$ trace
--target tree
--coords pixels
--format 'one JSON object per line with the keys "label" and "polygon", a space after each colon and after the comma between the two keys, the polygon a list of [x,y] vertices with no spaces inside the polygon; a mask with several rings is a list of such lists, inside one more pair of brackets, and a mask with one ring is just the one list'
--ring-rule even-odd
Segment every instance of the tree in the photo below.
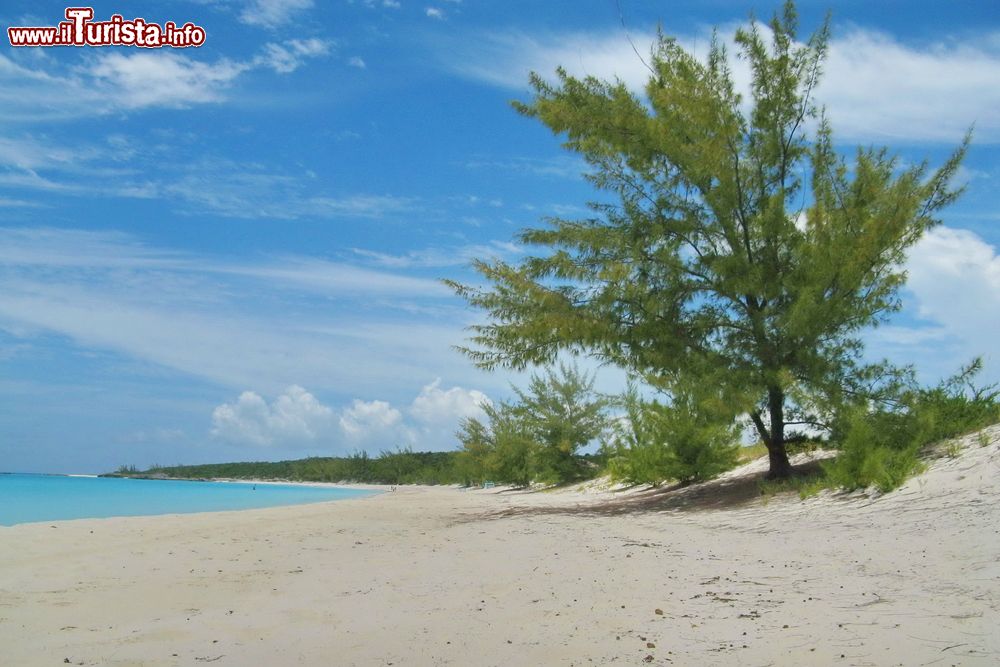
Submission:
{"label": "tree", "polygon": [[485,481],[489,478],[489,460],[493,452],[493,446],[492,435],[486,425],[476,418],[470,417],[462,419],[456,436],[462,446],[457,458],[457,470],[466,486]]}
{"label": "tree", "polygon": [[582,373],[577,367],[560,364],[558,373],[550,368],[543,374],[533,374],[526,391],[514,389],[520,400],[516,407],[525,427],[538,445],[536,456],[536,477],[546,482],[568,482],[580,476],[580,461],[576,455],[579,449],[600,436],[607,423],[604,412],[609,401],[596,395],[593,389],[594,377]]}
{"label": "tree", "polygon": [[803,44],[796,41],[797,17],[791,1],[770,23],[770,46],[756,22],[736,33],[738,56],[749,63],[752,75],[748,110],[737,92],[724,47],[715,39],[704,63],[662,34],[652,54],[650,79],[643,100],[622,83],[572,77],[559,68],[556,86],[533,74],[534,101],[515,107],[566,138],[565,147],[581,156],[592,168],[586,176],[607,200],[590,204],[595,216],[581,220],[550,219],[545,228],[523,230],[519,241],[545,250],[514,265],[501,261],[475,263],[490,288],[450,283],[470,303],[487,311],[492,321],[474,328],[473,347],[465,350],[481,368],[551,363],[562,350],[587,354],[630,370],[661,388],[694,381],[715,385],[749,416],[768,450],[771,478],[791,475],[786,447],[797,425],[823,426],[836,406],[864,399],[891,367],[862,364],[859,332],[898,309],[905,253],[937,220],[934,214],[960,194],[949,185],[965,153],[969,136],[939,170],[930,173],[925,163],[908,167],[882,149],[858,149],[851,165],[836,152],[831,127],[813,99],[830,37],[828,20]]}
{"label": "tree", "polygon": [[468,482],[492,480],[519,486],[529,486],[534,476],[534,458],[536,446],[524,423],[519,408],[503,402],[495,404],[484,404],[483,408],[488,423],[484,424],[476,418],[468,418],[463,421],[456,435],[463,446],[460,456],[461,469]]}
{"label": "tree", "polygon": [[601,445],[608,462],[608,469],[612,479],[633,484],[648,484],[656,486],[669,479],[666,448],[658,432],[654,415],[656,406],[643,400],[636,385],[631,382],[618,401],[624,410],[624,414],[611,422],[607,439]]}

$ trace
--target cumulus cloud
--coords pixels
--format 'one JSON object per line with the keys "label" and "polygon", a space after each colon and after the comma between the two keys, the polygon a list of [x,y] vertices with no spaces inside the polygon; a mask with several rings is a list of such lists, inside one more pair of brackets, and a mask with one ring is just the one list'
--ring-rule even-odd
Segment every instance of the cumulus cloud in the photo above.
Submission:
{"label": "cumulus cloud", "polygon": [[984,380],[1000,381],[1000,358],[996,357],[996,332],[1000,330],[1000,259],[995,248],[971,231],[943,226],[930,230],[912,250],[906,265],[908,280],[904,298],[904,308],[917,316],[917,322],[899,323],[878,329],[870,335],[874,352],[906,363],[918,359],[920,369],[927,380],[932,381],[951,374],[975,356],[983,356],[985,361]]}
{"label": "cumulus cloud", "polygon": [[483,416],[483,406],[490,403],[490,399],[481,391],[454,386],[444,389],[440,378],[423,387],[408,407],[402,410],[392,406],[389,402],[379,400],[365,401],[355,399],[348,408],[343,410],[339,421],[340,427],[349,444],[380,449],[389,449],[401,446],[409,446],[421,450],[435,450],[450,449],[455,446],[454,434],[463,418]]}
{"label": "cumulus cloud", "polygon": [[234,403],[226,403],[215,408],[212,415],[212,436],[237,444],[250,444],[260,446],[307,444],[315,442],[320,436],[329,433],[333,418],[333,410],[322,404],[310,393],[300,386],[293,385],[270,403],[254,391],[244,391]]}
{"label": "cumulus cloud", "polygon": [[995,344],[996,331],[1000,331],[1000,260],[996,249],[972,231],[939,226],[931,231],[913,248],[907,265],[909,277],[908,286],[916,299],[919,316],[938,323],[955,335],[971,343],[979,342],[978,349],[989,349],[988,341]]}
{"label": "cumulus cloud", "polygon": [[382,436],[392,434],[402,421],[402,414],[385,401],[375,400],[366,402],[356,398],[349,407],[343,411],[339,420],[340,427],[347,436],[354,440],[368,440]]}
{"label": "cumulus cloud", "polygon": [[355,399],[338,410],[321,403],[314,395],[297,385],[292,385],[271,402],[255,391],[245,391],[234,401],[220,405],[213,410],[211,434],[216,438],[230,443],[266,447],[319,447],[333,453],[362,449],[374,452],[401,447],[411,447],[421,450],[441,450],[455,448],[454,434],[462,418],[482,416],[482,407],[491,401],[483,392],[455,386],[445,389],[439,379],[423,387],[408,407],[401,409],[384,400]]}
{"label": "cumulus cloud", "polygon": [[462,418],[483,417],[483,406],[489,404],[490,400],[482,391],[470,390],[455,386],[446,390],[441,388],[441,379],[439,378],[430,384],[423,387],[421,391],[410,406],[409,412],[418,422],[430,426],[444,426],[456,428]]}

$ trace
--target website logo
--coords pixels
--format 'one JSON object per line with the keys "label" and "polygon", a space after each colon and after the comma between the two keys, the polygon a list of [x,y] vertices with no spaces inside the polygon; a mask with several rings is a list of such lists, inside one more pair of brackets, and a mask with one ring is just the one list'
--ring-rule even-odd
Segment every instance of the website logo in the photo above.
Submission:
{"label": "website logo", "polygon": [[176,48],[199,47],[205,42],[207,34],[204,28],[189,22],[179,26],[171,20],[162,25],[137,18],[126,20],[122,15],[114,14],[106,21],[93,21],[94,12],[92,7],[68,7],[65,11],[65,21],[61,21],[55,26],[42,27],[36,26],[9,27],[7,31],[10,46],[17,47],[90,46],[94,47],[109,46],[133,46],[143,48]]}

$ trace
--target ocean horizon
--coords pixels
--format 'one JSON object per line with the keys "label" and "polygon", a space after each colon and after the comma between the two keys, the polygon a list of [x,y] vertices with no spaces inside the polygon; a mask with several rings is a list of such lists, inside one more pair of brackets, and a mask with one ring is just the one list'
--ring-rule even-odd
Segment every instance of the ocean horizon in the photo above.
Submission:
{"label": "ocean horizon", "polygon": [[328,486],[222,481],[149,480],[99,477],[90,475],[66,475],[31,473],[0,473],[0,526],[9,526],[25,523],[125,516],[142,516],[252,509],[357,498],[372,494],[376,491]]}

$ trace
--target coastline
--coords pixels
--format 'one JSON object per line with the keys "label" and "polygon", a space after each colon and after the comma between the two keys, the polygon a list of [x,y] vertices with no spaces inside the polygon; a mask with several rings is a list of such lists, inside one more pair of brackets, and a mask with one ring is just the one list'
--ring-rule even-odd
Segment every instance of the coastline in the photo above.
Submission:
{"label": "coastline", "polygon": [[[196,498],[200,495],[181,493],[182,498],[144,504],[139,496],[134,497],[138,505],[122,504],[122,497],[113,504],[106,503],[88,506],[83,497],[72,504],[65,502],[56,509],[35,513],[17,513],[17,507],[30,508],[31,496],[19,497],[15,490],[13,498],[14,515],[0,511],[0,530],[24,525],[39,524],[54,526],[66,522],[120,518],[144,518],[164,516],[180,517],[221,512],[237,512],[309,504],[339,502],[356,497],[360,499],[391,491],[392,487],[387,485],[289,481],[268,479],[254,480],[221,478],[215,479],[151,478],[141,477],[71,474],[7,473],[16,477],[61,478],[129,480],[144,482],[197,482],[196,487],[218,484],[221,488],[227,485],[275,487],[310,489],[327,493],[316,493],[316,497],[297,495],[291,497],[273,496],[269,494],[247,496],[261,501],[240,502],[212,499],[201,504],[186,504],[185,499],[189,497]],[[90,508],[80,511],[80,503]],[[42,507],[49,507],[40,497]]]}
{"label": "coastline", "polygon": [[[290,481],[270,479],[249,479],[227,478],[206,478],[200,481],[264,485],[279,485],[327,488],[335,488],[389,492],[394,485],[386,485],[345,482],[323,482],[301,481]],[[181,481],[196,481],[180,478],[167,478],[168,480]],[[397,488],[402,485],[395,485]]]}
{"label": "coastline", "polygon": [[1000,655],[995,599],[1000,591],[1000,483],[1000,442],[986,447],[968,446],[959,458],[934,460],[928,472],[887,497],[762,498],[748,493],[747,477],[733,476],[702,497],[696,489],[672,496],[663,490],[519,492],[400,486],[396,492],[330,502],[240,511],[27,524],[0,529],[0,640],[12,665],[152,665],[341,664],[345,665],[574,664],[918,664],[943,659],[942,664],[993,664]]}

